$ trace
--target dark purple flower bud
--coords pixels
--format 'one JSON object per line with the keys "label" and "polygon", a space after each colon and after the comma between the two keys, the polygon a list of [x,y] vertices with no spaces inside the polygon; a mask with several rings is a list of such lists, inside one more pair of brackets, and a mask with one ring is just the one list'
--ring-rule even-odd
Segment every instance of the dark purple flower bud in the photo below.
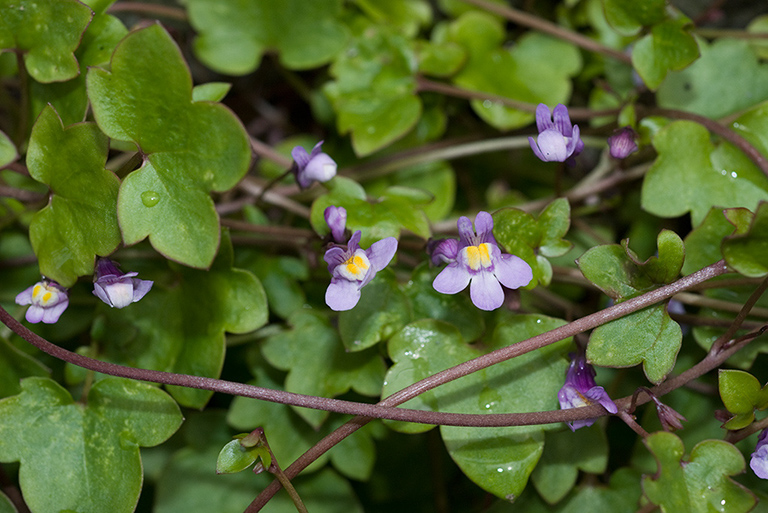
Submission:
{"label": "dark purple flower bud", "polygon": [[324,141],[320,141],[312,150],[308,155],[306,151],[302,146],[297,146],[293,148],[291,153],[294,160],[294,165],[292,170],[300,187],[304,189],[309,187],[313,181],[324,182],[328,181],[336,175],[337,165],[331,157],[320,150]]}
{"label": "dark purple flower bud", "polygon": [[454,263],[458,255],[458,241],[455,239],[431,239],[427,244],[427,252],[430,257],[432,264],[436,266],[446,263]]}
{"label": "dark purple flower bud", "polygon": [[[558,393],[558,399],[562,410],[591,405],[597,403],[601,404],[609,413],[615,414],[619,410],[602,386],[597,386],[594,379],[596,372],[592,365],[588,364],[584,353],[570,353],[571,362],[566,377],[565,383]],[[591,426],[596,419],[586,419],[568,422],[569,427],[574,431],[582,427]]]}
{"label": "dark purple flower bud", "polygon": [[42,279],[43,280],[28,288],[16,296],[15,302],[20,305],[30,305],[25,315],[26,320],[31,323],[36,323],[41,322],[48,324],[56,323],[68,306],[68,291],[53,280]]}
{"label": "dark purple flower bud", "polygon": [[345,240],[345,235],[347,215],[345,208],[333,206],[328,206],[324,212],[324,218],[331,231],[332,239],[337,243],[343,244]]}
{"label": "dark purple flower bud", "polygon": [[[501,253],[493,236],[493,218],[488,212],[479,212],[475,219],[475,231],[470,220],[463,216],[457,221],[460,238],[454,250],[453,243],[443,242],[437,250],[441,250],[440,258],[447,257],[448,264],[433,281],[433,287],[439,292],[445,294],[455,294],[470,286],[470,296],[472,301],[478,308],[489,311],[500,307],[505,299],[502,285],[514,289],[527,285],[533,278],[532,269],[525,261],[514,255]],[[432,259],[433,263],[439,263],[433,252]]]}
{"label": "dark purple flower bud", "polygon": [[93,294],[111,307],[118,308],[123,308],[134,302],[138,301],[146,295],[153,285],[152,281],[137,279],[137,272],[122,273],[114,262],[107,258],[99,258],[96,264],[96,270]]}
{"label": "dark purple flower bud", "polygon": [[687,419],[675,410],[658,400],[654,398],[655,404],[656,402],[657,413],[663,429],[666,431],[675,431],[683,428],[682,421],[687,421]]}
{"label": "dark purple flower bud", "polygon": [[638,149],[636,142],[636,133],[631,127],[627,126],[616,130],[608,139],[609,150],[612,157],[618,159],[623,159],[632,153],[636,152]]}
{"label": "dark purple flower bud", "polygon": [[768,429],[764,429],[759,436],[755,449],[751,456],[750,465],[751,468],[758,477],[762,479],[768,479]]}
{"label": "dark purple flower bud", "polygon": [[571,124],[567,107],[561,104],[557,104],[551,116],[548,108],[544,103],[537,105],[536,114],[536,121],[539,134],[537,140],[529,136],[529,143],[535,155],[544,162],[554,161],[564,162],[583,152],[584,144],[580,137],[579,126]]}
{"label": "dark purple flower bud", "polygon": [[373,279],[376,273],[386,267],[394,256],[398,242],[394,237],[389,237],[374,243],[369,249],[364,250],[359,247],[362,232],[356,231],[349,240],[346,250],[337,246],[329,249],[325,254],[324,259],[328,265],[328,269],[332,276],[331,283],[327,289],[325,299],[327,304],[332,310],[341,311],[352,309],[358,302],[361,296],[361,289]]}

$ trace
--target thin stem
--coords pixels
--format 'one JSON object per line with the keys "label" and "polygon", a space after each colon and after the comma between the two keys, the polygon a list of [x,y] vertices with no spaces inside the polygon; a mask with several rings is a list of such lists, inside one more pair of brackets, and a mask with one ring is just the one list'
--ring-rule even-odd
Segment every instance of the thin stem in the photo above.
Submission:
{"label": "thin stem", "polygon": [[646,438],[650,434],[643,428],[637,423],[635,419],[632,415],[625,411],[619,411],[617,415],[634,431],[643,438]]}
{"label": "thin stem", "polygon": [[245,177],[238,185],[239,188],[248,193],[256,198],[261,198],[266,202],[282,208],[301,217],[308,219],[310,214],[310,209],[301,204],[273,191],[264,191],[264,187],[259,184],[251,177]]}
{"label": "thin stem", "polygon": [[280,466],[266,438],[266,435],[262,429],[260,435],[261,442],[267,450],[271,458],[271,464],[268,471],[275,474],[276,477],[291,498],[297,510],[301,513],[308,513],[307,509],[297,491]]}
{"label": "thin stem", "polygon": [[623,52],[605,46],[597,41],[538,17],[509,7],[484,0],[463,0],[464,2],[472,4],[486,10],[500,15],[513,22],[553,36],[572,43],[586,50],[596,52],[618,60],[631,66],[631,57]]}
{"label": "thin stem", "polygon": [[744,321],[749,313],[754,311],[754,306],[763,294],[768,288],[768,278],[767,276],[750,296],[739,312],[733,323],[723,335],[717,339],[709,351],[716,353],[720,351],[730,341]]}
{"label": "thin stem", "polygon": [[48,196],[35,192],[3,185],[0,185],[0,197],[7,197],[16,199],[22,202],[29,203],[44,202]]}
{"label": "thin stem", "polygon": [[752,39],[764,39],[768,38],[768,32],[750,32],[742,30],[728,29],[704,28],[694,28],[691,32],[695,34],[708,39],[725,38]]}
{"label": "thin stem", "polygon": [[[712,298],[688,292],[683,292],[672,298],[684,304],[695,306],[721,310],[729,312],[737,313],[743,310],[743,305],[729,301]],[[752,308],[750,313],[755,316],[763,318],[768,318],[768,309],[764,308]]]}
{"label": "thin stem", "polygon": [[138,2],[125,2],[121,1],[114,4],[108,8],[107,12],[111,13],[126,12],[133,12],[141,14],[145,16],[152,17],[156,16],[174,19],[186,22],[188,19],[185,9],[168,6]]}
{"label": "thin stem", "polygon": [[276,151],[268,145],[251,136],[250,141],[252,150],[259,156],[273,161],[282,167],[289,168],[293,163],[292,159],[284,156]]}

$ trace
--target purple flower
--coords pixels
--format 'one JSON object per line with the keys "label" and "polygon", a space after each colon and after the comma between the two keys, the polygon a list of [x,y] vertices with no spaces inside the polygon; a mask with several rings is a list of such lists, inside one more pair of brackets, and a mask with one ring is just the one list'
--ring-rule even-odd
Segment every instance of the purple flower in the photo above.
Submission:
{"label": "purple flower", "polygon": [[324,217],[326,222],[330,229],[333,240],[338,243],[343,243],[346,237],[344,237],[346,228],[347,212],[343,207],[329,206],[324,210]]}
{"label": "purple flower", "polygon": [[25,316],[26,320],[31,323],[37,323],[41,321],[47,324],[55,323],[66,309],[69,303],[67,290],[54,281],[43,279],[43,280],[28,288],[16,296],[15,302],[20,305],[31,305],[28,309]]}
{"label": "purple flower", "polygon": [[313,181],[324,182],[328,181],[336,175],[337,165],[333,159],[325,153],[321,152],[321,146],[324,141],[320,141],[312,150],[309,155],[302,146],[295,146],[291,152],[294,162],[292,170],[300,187],[304,189],[309,187]]}
{"label": "purple flower", "polygon": [[[596,385],[594,378],[596,372],[592,365],[588,364],[584,353],[570,353],[571,362],[566,377],[565,383],[558,393],[558,399],[562,409],[570,409],[599,403],[610,413],[617,413],[617,407],[607,394],[603,387]],[[592,425],[596,419],[585,419],[566,423],[574,431],[579,428]]]}
{"label": "purple flower", "polygon": [[764,479],[768,479],[768,429],[764,429],[759,436],[758,441],[756,445],[755,452],[752,453],[750,463],[750,467],[759,478]]}
{"label": "purple flower", "polygon": [[325,300],[329,307],[337,312],[352,309],[359,301],[361,294],[360,289],[370,282],[374,277],[376,273],[386,267],[393,257],[397,248],[397,240],[393,237],[389,237],[374,243],[369,249],[364,250],[359,247],[362,232],[356,231],[349,240],[346,249],[336,246],[329,249],[324,256],[329,271],[332,276],[331,282],[326,292]]}
{"label": "purple flower", "polygon": [[138,301],[146,295],[153,285],[152,281],[137,279],[137,272],[122,273],[114,262],[107,258],[99,258],[96,264],[96,273],[93,294],[111,307],[118,308],[123,308],[134,302]]}
{"label": "purple flower", "polygon": [[427,244],[427,252],[430,256],[432,264],[436,266],[446,263],[451,263],[455,262],[458,255],[458,241],[455,239],[440,239],[438,240],[430,240]]}
{"label": "purple flower", "polygon": [[446,241],[439,244],[432,253],[432,261],[439,263],[440,259],[451,263],[434,279],[433,286],[439,293],[452,294],[460,292],[470,285],[470,297],[477,307],[484,310],[493,310],[503,305],[504,295],[501,285],[514,289],[527,285],[531,281],[533,276],[531,267],[519,257],[509,254],[502,254],[492,234],[493,220],[488,212],[479,212],[475,219],[476,234],[469,219],[463,216],[458,220],[459,240],[456,247]]}
{"label": "purple flower", "polygon": [[563,162],[579,154],[584,149],[584,144],[580,137],[580,132],[577,125],[572,126],[569,116],[567,107],[559,103],[554,109],[553,113],[554,123],[547,105],[542,103],[537,106],[536,113],[536,121],[539,134],[536,141],[533,137],[529,137],[530,146],[537,157],[544,162],[555,161]]}
{"label": "purple flower", "polygon": [[623,159],[638,150],[638,146],[635,141],[636,135],[635,131],[631,127],[627,126],[615,131],[608,139],[609,150],[612,157],[618,159]]}

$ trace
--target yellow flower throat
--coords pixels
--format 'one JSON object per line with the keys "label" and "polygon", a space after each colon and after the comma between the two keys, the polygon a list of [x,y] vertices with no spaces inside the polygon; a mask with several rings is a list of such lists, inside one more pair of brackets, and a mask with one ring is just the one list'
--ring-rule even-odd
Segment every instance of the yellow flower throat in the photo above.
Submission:
{"label": "yellow flower throat", "polygon": [[490,243],[483,243],[477,246],[468,246],[463,249],[464,257],[467,264],[472,270],[477,271],[483,268],[488,268],[492,266],[490,251]]}
{"label": "yellow flower throat", "polygon": [[363,250],[359,250],[339,266],[339,270],[341,275],[348,280],[363,281],[370,266],[370,262],[365,254]]}

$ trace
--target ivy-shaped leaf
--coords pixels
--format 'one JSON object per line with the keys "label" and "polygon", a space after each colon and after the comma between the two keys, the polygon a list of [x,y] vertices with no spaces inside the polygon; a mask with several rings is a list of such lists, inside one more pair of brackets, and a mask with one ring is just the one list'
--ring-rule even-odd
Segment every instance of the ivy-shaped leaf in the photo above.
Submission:
{"label": "ivy-shaped leaf", "polygon": [[713,511],[727,511],[731,513],[745,513],[753,508],[756,503],[756,498],[749,490],[727,477],[743,472],[745,467],[744,459],[739,450],[729,443],[717,440],[705,440],[694,447],[688,459],[684,460],[684,447],[682,442],[674,433],[658,432],[647,437],[644,442],[647,447],[655,456],[658,466],[657,475],[643,477],[643,489],[646,497],[653,503],[659,506],[663,513],[703,513]]}
{"label": "ivy-shaped leaf", "polygon": [[91,20],[92,12],[88,7],[76,0],[1,0],[0,5],[0,51],[14,49],[23,52],[25,65],[30,75],[39,82],[53,82],[67,80],[76,76],[79,72],[78,64],[73,54],[79,45],[83,33]]}
{"label": "ivy-shaped leaf", "polygon": [[768,202],[760,202],[746,233],[737,233],[725,239],[722,244],[723,254],[729,266],[745,276],[754,277],[762,277],[768,274]]}
{"label": "ivy-shaped leaf", "polygon": [[401,229],[408,230],[424,238],[430,237],[430,228],[425,214],[419,207],[430,199],[424,191],[410,189],[415,194],[403,194],[404,188],[389,188],[376,200],[369,201],[365,190],[356,182],[348,178],[338,176],[327,183],[330,192],[317,198],[312,204],[310,221],[315,231],[322,235],[330,232],[324,218],[324,211],[329,206],[345,207],[347,214],[347,226],[351,231],[362,230],[361,246],[366,248],[375,242],[387,237],[399,238]]}
{"label": "ivy-shaped leaf", "polygon": [[498,211],[494,216],[494,235],[496,239],[508,252],[521,258],[529,264],[533,270],[534,279],[532,284],[539,282],[546,286],[551,282],[552,274],[552,267],[547,257],[555,257],[562,256],[570,250],[573,245],[568,241],[563,239],[570,226],[570,206],[566,198],[559,198],[550,203],[541,213],[538,218],[518,209],[508,208]]}
{"label": "ivy-shaped leaf", "polygon": [[343,47],[348,38],[347,28],[339,19],[342,4],[341,0],[314,0],[310,2],[299,0],[187,0],[187,4],[190,21],[198,34],[194,44],[195,53],[204,64],[213,70],[232,75],[245,75],[257,69],[264,53],[270,50],[276,50],[283,65],[291,69],[307,69],[321,66],[329,62]]}
{"label": "ivy-shaped leaf", "polygon": [[96,382],[89,392],[86,406],[75,403],[68,392],[50,379],[32,377],[23,380],[21,394],[0,401],[0,461],[21,463],[19,479],[24,497],[31,510],[38,512],[78,511],[83,513],[108,511],[133,512],[141,489],[142,469],[139,448],[157,445],[169,438],[183,421],[178,406],[169,396],[156,387],[140,382],[109,377]]}
{"label": "ivy-shaped leaf", "polygon": [[643,208],[652,214],[663,217],[678,217],[690,211],[693,224],[698,226],[713,205],[725,208],[738,207],[755,208],[759,201],[768,199],[768,180],[745,155],[726,143],[716,146],[711,142],[709,133],[702,125],[689,121],[675,121],[660,129],[653,138],[653,144],[659,155],[644,179],[641,200]]}
{"label": "ivy-shaped leaf", "polygon": [[[553,106],[558,103],[568,103],[572,89],[570,78],[578,73],[582,66],[581,55],[577,48],[570,43],[535,32],[528,33],[516,40],[516,44],[510,49],[503,46],[507,35],[502,21],[484,12],[471,11],[464,14],[452,23],[437,42],[453,42],[461,45],[469,52],[465,67],[452,78],[456,85],[472,90],[508,97],[516,100],[535,104],[544,103]],[[490,125],[502,130],[508,130],[525,126],[534,120],[533,114],[508,107],[490,100],[472,100],[470,104],[475,112]]]}
{"label": "ivy-shaped leaf", "polygon": [[700,224],[689,233],[684,240],[686,257],[682,270],[682,275],[688,275],[722,259],[723,257],[720,247],[723,239],[734,232],[734,226],[725,216],[722,208],[712,207]]}
{"label": "ivy-shaped leaf", "polygon": [[221,104],[209,102],[193,102],[191,77],[179,49],[166,31],[157,24],[131,33],[122,41],[113,54],[110,71],[94,68],[88,71],[87,88],[97,122],[106,135],[118,140],[134,142],[144,155],[144,165],[123,180],[118,200],[118,216],[125,244],[133,244],[148,236],[154,248],[169,258],[193,267],[208,268],[216,255],[220,236],[218,217],[208,191],[224,191],[234,186],[247,171],[250,160],[250,147],[245,129],[232,112]]}
{"label": "ivy-shaped leaf", "polygon": [[720,396],[727,410],[734,416],[722,426],[731,430],[743,429],[755,420],[754,409],[762,410],[768,408],[768,385],[761,387],[759,381],[751,374],[745,371],[726,369],[720,369],[718,376],[718,381]]}
{"label": "ivy-shaped leaf", "polygon": [[30,99],[32,115],[36,118],[48,104],[53,106],[66,125],[84,121],[88,107],[88,99],[86,89],[86,76],[88,68],[94,66],[100,66],[109,63],[112,53],[117,45],[129,31],[117,17],[101,12],[96,12],[82,38],[80,45],[75,53],[79,66],[79,74],[75,77],[64,82],[42,83],[34,81],[30,83]]}
{"label": "ivy-shaped leaf", "polygon": [[340,134],[352,133],[352,148],[358,156],[365,156],[387,146],[403,136],[413,128],[421,117],[422,103],[416,92],[416,61],[408,42],[403,36],[382,26],[370,25],[361,30],[345,53],[340,53],[329,70],[335,80],[327,84],[324,89],[337,113],[337,127]]}
{"label": "ivy-shaped leaf", "polygon": [[53,107],[47,107],[41,114],[33,128],[27,155],[27,163],[31,177],[50,186],[53,192],[49,205],[35,215],[30,226],[30,238],[39,262],[41,273],[67,287],[73,285],[79,276],[93,274],[95,256],[106,256],[113,252],[121,242],[116,210],[119,180],[112,172],[105,170],[108,147],[108,140],[94,123],[85,123],[64,127]]}
{"label": "ivy-shaped leaf", "polygon": [[630,36],[636,34],[645,26],[653,25],[662,21],[666,18],[666,0],[650,0],[643,2],[637,2],[630,0],[602,0],[606,21],[619,33]]}
{"label": "ivy-shaped leaf", "polygon": [[418,60],[419,72],[429,76],[446,77],[453,75],[464,65],[467,57],[467,51],[460,45],[451,41],[436,43],[438,42],[420,40],[415,42],[415,52]]}
{"label": "ivy-shaped leaf", "polygon": [[4,132],[0,131],[0,167],[4,167],[14,161],[18,158],[18,153],[15,146],[8,136]]}
{"label": "ivy-shaped leaf", "polygon": [[[404,407],[467,413],[489,413],[539,411],[557,408],[557,392],[562,385],[566,362],[562,356],[570,340],[564,340],[441,386],[405,403]],[[411,323],[388,342],[389,355],[395,363],[388,371],[382,396],[386,396],[416,381],[492,350],[517,342],[561,325],[563,321],[540,315],[518,315],[504,320],[497,328],[491,340],[482,350],[464,343],[455,327],[443,322],[427,319]],[[484,489],[502,498],[513,500],[520,495],[542,452],[544,441],[544,431],[554,426],[475,428],[442,426],[441,433],[450,455],[466,475]],[[394,424],[401,431],[422,431],[430,427]]]}
{"label": "ivy-shaped leaf", "polygon": [[0,398],[16,395],[21,392],[20,379],[31,376],[36,376],[43,377],[47,376],[50,372],[43,364],[31,356],[23,352],[16,348],[3,338],[0,338]]}
{"label": "ivy-shaped leaf", "polygon": [[672,371],[682,342],[682,332],[680,326],[670,318],[666,302],[643,309],[600,326],[592,332],[587,349],[587,359],[599,366],[612,367],[628,367],[643,363],[643,369],[650,382],[659,383]]}
{"label": "ivy-shaped leaf", "polygon": [[424,0],[389,0],[385,2],[378,2],[374,0],[355,0],[355,4],[375,23],[395,27],[398,31],[411,38],[416,35],[421,27],[430,23],[432,19],[432,9],[430,3]]}
{"label": "ivy-shaped leaf", "polygon": [[636,42],[632,51],[632,62],[635,69],[648,87],[652,90],[656,90],[665,78],[669,71],[680,70],[686,67],[699,57],[699,50],[696,39],[686,30],[692,25],[691,20],[681,14],[677,19],[669,19],[653,26],[651,32]]}
{"label": "ivy-shaped leaf", "polygon": [[[768,65],[760,64],[756,56],[746,40],[720,39],[710,45],[700,40],[701,57],[684,70],[670,73],[658,89],[657,98],[660,107],[685,110],[714,119],[718,119],[750,107],[768,99]],[[738,81],[731,78],[739,77]]]}
{"label": "ivy-shaped leaf", "polygon": [[[269,337],[262,346],[263,355],[270,364],[282,370],[289,371],[285,381],[285,389],[290,392],[327,397],[332,397],[343,394],[352,389],[361,394],[371,396],[379,395],[385,367],[382,359],[375,350],[351,353],[345,352],[337,333],[325,318],[311,311],[298,311],[288,319],[292,330]],[[328,412],[301,408],[296,408],[296,412],[315,428],[319,427],[328,416]]]}

